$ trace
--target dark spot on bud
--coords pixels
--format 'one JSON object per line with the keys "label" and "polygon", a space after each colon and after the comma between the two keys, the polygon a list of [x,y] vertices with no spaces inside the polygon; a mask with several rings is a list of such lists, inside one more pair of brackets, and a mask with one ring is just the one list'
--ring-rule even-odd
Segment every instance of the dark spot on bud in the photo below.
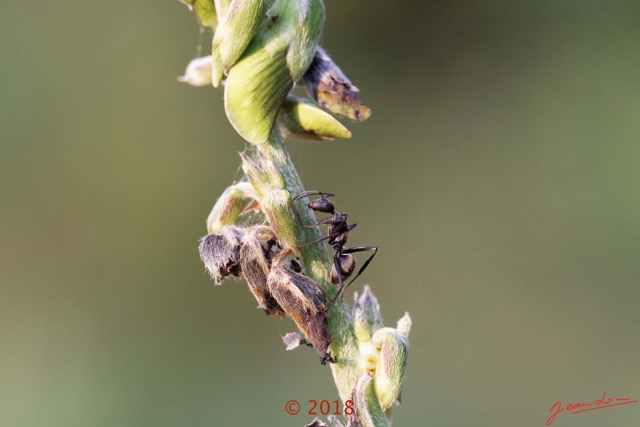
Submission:
{"label": "dark spot on bud", "polygon": [[290,262],[290,269],[295,272],[298,273],[302,273],[302,268],[300,264],[297,260],[292,259]]}

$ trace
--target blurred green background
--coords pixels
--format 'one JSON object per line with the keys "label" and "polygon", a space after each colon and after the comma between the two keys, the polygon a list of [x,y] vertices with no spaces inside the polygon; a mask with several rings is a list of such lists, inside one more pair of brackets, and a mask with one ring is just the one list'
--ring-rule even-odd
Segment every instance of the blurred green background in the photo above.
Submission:
{"label": "blurred green background", "polygon": [[[379,254],[354,289],[370,282],[390,326],[407,310],[414,320],[403,405],[394,412],[395,426],[543,426],[553,402],[584,402],[607,395],[640,399],[640,7],[638,0],[379,2],[348,0],[326,2],[328,16],[322,43],[358,87],[374,113],[367,123],[349,125],[353,139],[328,143],[290,142],[289,146],[307,188],[335,192],[337,206],[359,224],[349,242],[379,245]],[[243,143],[225,119],[221,90],[189,87],[175,82],[189,60],[209,46],[209,35],[200,36],[193,15],[176,1],[3,2],[0,26],[2,48],[0,182],[0,426],[302,426],[313,419],[309,415],[288,416],[283,409],[287,399],[307,400],[337,399],[329,369],[319,365],[314,351],[285,352],[279,337],[294,329],[293,323],[265,317],[242,282],[214,287],[199,259],[196,247],[212,204],[236,175]],[[640,403],[575,415],[561,414],[553,426],[639,426]]]}

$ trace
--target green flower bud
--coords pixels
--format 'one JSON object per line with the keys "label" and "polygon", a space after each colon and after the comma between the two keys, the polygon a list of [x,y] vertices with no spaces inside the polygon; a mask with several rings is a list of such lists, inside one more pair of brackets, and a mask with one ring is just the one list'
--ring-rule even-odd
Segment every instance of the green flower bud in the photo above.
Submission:
{"label": "green flower bud", "polygon": [[301,234],[301,228],[299,222],[291,219],[296,217],[296,213],[290,193],[287,190],[275,189],[267,193],[261,202],[261,207],[267,218],[271,226],[275,231],[278,238],[283,248],[292,250],[299,256],[299,237]]}
{"label": "green flower bud", "polygon": [[202,57],[193,59],[188,65],[183,76],[178,77],[178,81],[186,83],[192,86],[200,87],[212,84],[211,77],[212,61],[211,56]]}
{"label": "green flower bud", "polygon": [[357,340],[361,343],[366,343],[371,340],[371,328],[364,315],[363,310],[359,307],[354,307],[353,319],[354,329],[355,335]]}
{"label": "green flower bud", "polygon": [[258,144],[266,142],[273,127],[281,105],[289,91],[306,70],[311,62],[324,20],[324,7],[321,0],[276,0],[256,36],[242,56],[231,69],[225,83],[225,109],[230,122],[241,136],[251,143]]}
{"label": "green flower bud", "polygon": [[371,374],[367,373],[359,378],[352,393],[352,399],[358,419],[361,425],[366,427],[383,426],[388,425],[388,421],[376,397],[373,381]]}
{"label": "green flower bud", "polygon": [[327,140],[335,138],[351,138],[351,132],[332,116],[309,102],[303,99],[292,96],[288,96],[282,106],[279,117],[279,121],[281,129],[286,137],[293,138],[315,140]]}
{"label": "green flower bud", "polygon": [[232,67],[244,52],[258,30],[259,26],[263,19],[268,5],[268,0],[233,0],[228,8],[228,12],[221,21],[214,34],[212,45],[213,68],[212,69],[212,81],[214,86],[218,87],[223,77],[225,71]]}
{"label": "green flower bud", "polygon": [[270,17],[278,17],[275,26],[279,27],[274,33],[288,43],[288,48],[286,56],[288,67],[294,82],[298,81],[308,69],[313,59],[325,20],[325,12],[322,0],[276,0],[270,12]]}
{"label": "green flower bud", "polygon": [[404,316],[398,321],[397,325],[397,329],[399,333],[400,333],[407,338],[408,338],[411,328],[412,322],[408,312],[405,312]]}
{"label": "green flower bud", "polygon": [[186,5],[192,11],[194,11],[201,25],[209,28],[215,30],[217,25],[217,21],[216,8],[213,0],[178,0],[182,3]]}
{"label": "green flower bud", "polygon": [[249,181],[253,185],[255,192],[256,200],[260,202],[268,192],[274,189],[284,189],[284,179],[282,175],[271,160],[263,156],[259,156],[259,164],[241,152],[242,166],[243,170]]}
{"label": "green flower bud", "polygon": [[241,182],[231,186],[226,189],[216,202],[210,214],[207,219],[207,229],[209,234],[219,234],[223,226],[228,225],[236,225],[240,216],[244,211],[251,199],[255,199],[256,195],[252,185],[246,182]]}
{"label": "green flower bud", "polygon": [[304,76],[304,80],[310,97],[323,109],[332,113],[344,116],[354,121],[361,122],[370,117],[371,111],[357,95],[358,88],[352,84],[330,57],[322,48],[318,47],[312,63]]}
{"label": "green flower bud", "polygon": [[225,17],[229,9],[232,0],[213,0],[215,7],[217,13],[221,20]]}
{"label": "green flower bud", "polygon": [[380,349],[374,376],[375,391],[379,402],[383,410],[390,408],[397,400],[401,390],[408,358],[408,343],[406,337],[393,328],[382,328],[373,335],[372,340],[375,347]]}
{"label": "green flower bud", "polygon": [[364,286],[362,297],[361,295],[356,304],[354,306],[354,310],[357,306],[362,312],[362,315],[367,322],[370,328],[374,332],[383,327],[381,312],[379,303],[368,285]]}

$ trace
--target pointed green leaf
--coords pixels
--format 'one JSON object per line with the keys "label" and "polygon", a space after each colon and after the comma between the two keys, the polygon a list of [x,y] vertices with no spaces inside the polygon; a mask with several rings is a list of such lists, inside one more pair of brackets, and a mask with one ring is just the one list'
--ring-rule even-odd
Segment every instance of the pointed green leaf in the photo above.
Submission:
{"label": "pointed green leaf", "polygon": [[286,136],[294,138],[316,140],[326,140],[336,138],[351,138],[351,132],[332,116],[311,103],[299,98],[292,96],[288,96],[282,106],[279,118],[281,126]]}

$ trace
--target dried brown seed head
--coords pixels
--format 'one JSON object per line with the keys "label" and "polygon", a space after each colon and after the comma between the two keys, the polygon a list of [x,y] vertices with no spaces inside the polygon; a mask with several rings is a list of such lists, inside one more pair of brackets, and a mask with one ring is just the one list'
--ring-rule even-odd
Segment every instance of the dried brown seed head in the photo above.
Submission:
{"label": "dried brown seed head", "polygon": [[325,354],[332,339],[328,330],[326,314],[322,300],[324,294],[320,287],[311,279],[286,267],[288,263],[286,259],[288,253],[282,252],[276,256],[273,262],[267,280],[269,290],[286,314],[293,319],[298,327],[321,355]]}
{"label": "dried brown seed head", "polygon": [[212,278],[219,284],[229,275],[236,276],[240,276],[240,241],[244,234],[243,228],[232,226],[226,226],[221,229],[221,234],[210,234],[201,239],[199,247],[200,257]]}
{"label": "dried brown seed head", "polygon": [[241,242],[240,257],[240,264],[242,268],[242,276],[246,281],[250,290],[258,302],[260,308],[264,310],[267,315],[271,315],[279,318],[283,318],[285,314],[282,308],[274,298],[269,289],[267,283],[267,277],[271,268],[271,262],[276,253],[280,252],[281,248],[276,239],[275,233],[270,227],[264,226],[253,226],[248,229]]}

